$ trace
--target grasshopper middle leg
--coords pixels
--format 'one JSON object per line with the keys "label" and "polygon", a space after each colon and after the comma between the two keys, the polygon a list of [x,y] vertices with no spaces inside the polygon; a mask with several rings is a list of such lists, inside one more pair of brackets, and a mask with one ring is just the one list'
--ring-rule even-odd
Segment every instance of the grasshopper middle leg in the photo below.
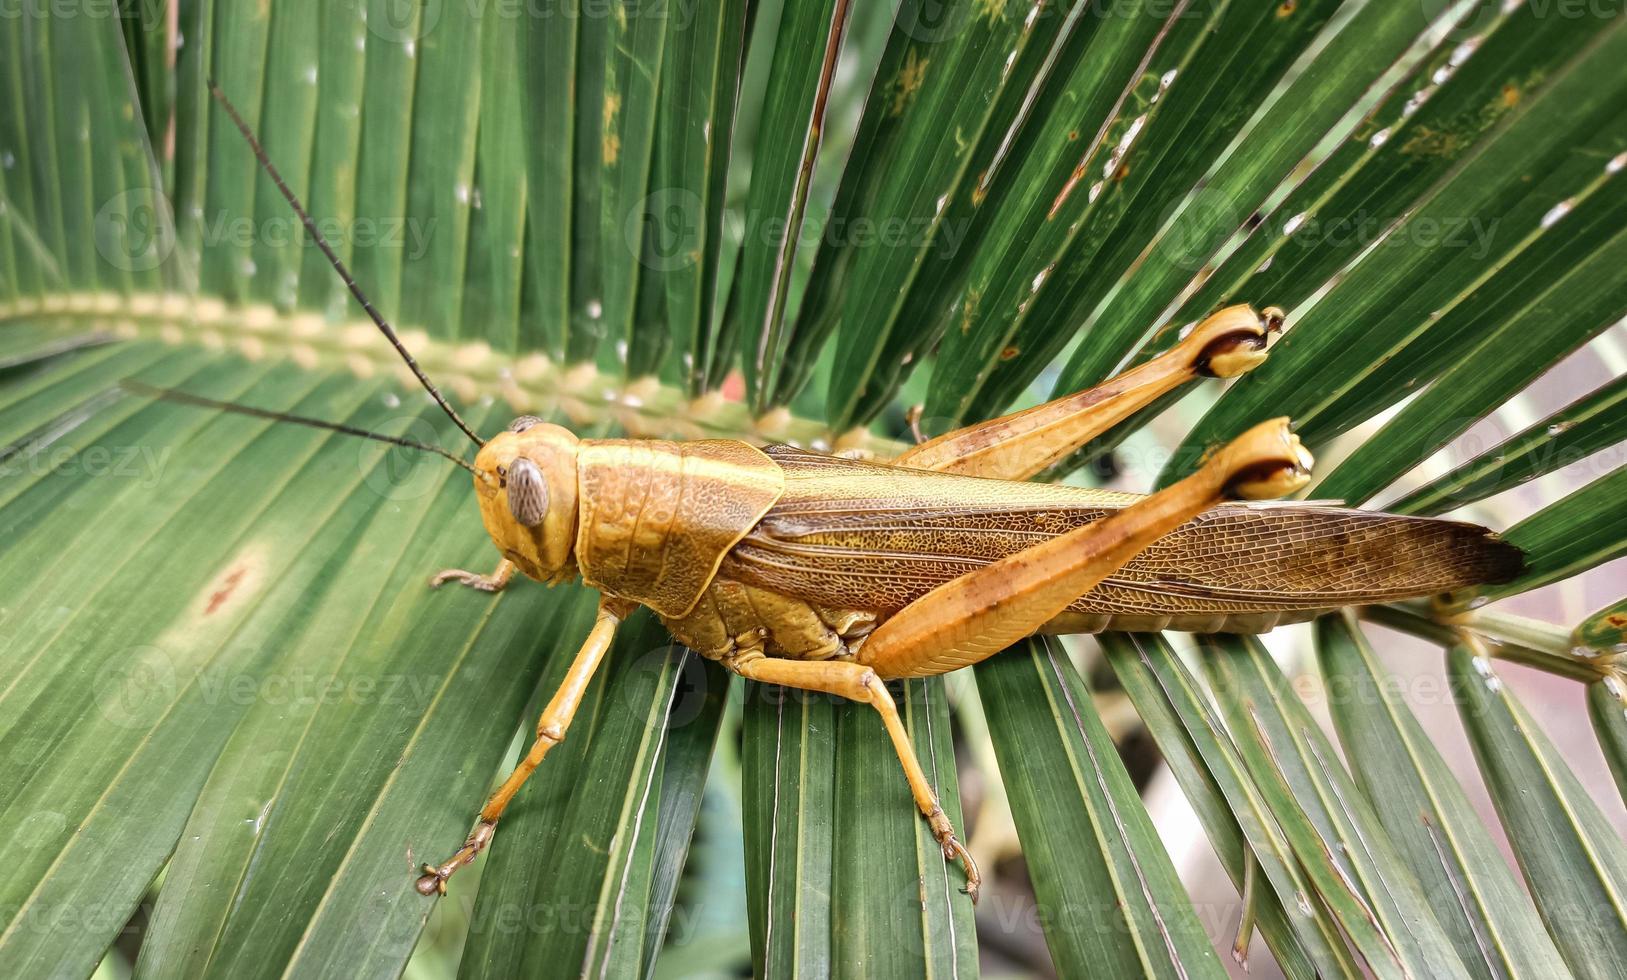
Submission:
{"label": "grasshopper middle leg", "polygon": [[602,597],[596,622],[558,689],[542,713],[538,723],[536,738],[526,755],[510,773],[501,786],[490,796],[480,812],[477,823],[464,844],[453,856],[438,866],[426,864],[422,867],[423,875],[416,882],[416,889],[424,895],[445,894],[447,879],[459,868],[472,862],[491,840],[497,822],[520,787],[543,760],[551,748],[562,741],[587,688],[610,646],[617,627],[630,611],[628,603]]}
{"label": "grasshopper middle leg", "polygon": [[893,700],[874,670],[856,663],[840,661],[804,661],[768,658],[756,653],[749,653],[724,662],[730,669],[748,679],[805,690],[838,695],[874,707],[880,715],[902,765],[914,800],[947,859],[962,861],[967,879],[966,893],[976,902],[981,879],[977,865],[956,834],[920,764]]}

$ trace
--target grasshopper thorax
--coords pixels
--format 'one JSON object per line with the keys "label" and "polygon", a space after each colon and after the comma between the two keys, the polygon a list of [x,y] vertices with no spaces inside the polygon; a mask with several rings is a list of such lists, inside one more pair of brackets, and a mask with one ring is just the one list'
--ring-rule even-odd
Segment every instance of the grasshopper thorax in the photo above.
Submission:
{"label": "grasshopper thorax", "polygon": [[475,460],[475,487],[484,524],[498,550],[528,576],[541,581],[555,581],[574,574],[574,545],[577,521],[577,457],[579,442],[575,435],[562,427],[525,416],[483,444]]}

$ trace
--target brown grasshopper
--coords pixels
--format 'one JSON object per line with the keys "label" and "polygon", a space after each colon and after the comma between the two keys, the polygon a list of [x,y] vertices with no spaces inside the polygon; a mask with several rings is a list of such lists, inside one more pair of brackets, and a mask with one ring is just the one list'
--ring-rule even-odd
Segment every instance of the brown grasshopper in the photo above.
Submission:
{"label": "brown grasshopper", "polygon": [[586,440],[529,415],[486,440],[473,433],[426,377],[326,243],[229,102],[216,96],[351,291],[440,406],[479,448],[472,465],[443,449],[306,419],[163,392],[168,397],[363,435],[441,454],[470,470],[482,520],[502,559],[490,575],[448,569],[431,578],[496,593],[518,572],[549,585],[579,578],[601,594],[597,619],[558,690],[542,712],[531,749],[486,802],[466,843],[441,865],[425,865],[415,887],[424,895],[444,894],[448,877],[479,855],[520,786],[561,740],[620,623],[639,605],[650,607],[680,642],[745,678],[869,703],[882,717],[915,800],[948,860],[961,860],[973,900],[981,878],[922,771],[885,681],[943,674],[978,662],[1030,634],[1131,631],[1260,632],[1340,607],[1423,596],[1512,577],[1523,566],[1520,552],[1480,526],[1305,503],[1268,503],[1307,484],[1312,460],[1283,419],[1262,422],[1210,456],[1194,475],[1149,496],[1026,481],[1189,379],[1238,376],[1261,363],[1282,311],[1233,306],[1206,318],[1169,351],[1092,389],[926,441],[888,463],[847,458],[784,446],[756,447],[741,441]]}

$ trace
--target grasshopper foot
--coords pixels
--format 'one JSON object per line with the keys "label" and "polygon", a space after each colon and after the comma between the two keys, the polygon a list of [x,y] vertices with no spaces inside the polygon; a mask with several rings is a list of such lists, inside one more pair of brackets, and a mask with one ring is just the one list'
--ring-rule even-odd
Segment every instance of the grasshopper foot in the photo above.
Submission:
{"label": "grasshopper foot", "polygon": [[433,894],[445,895],[447,891],[446,882],[450,872],[442,872],[434,866],[424,863],[420,870],[425,873],[415,882],[415,889],[427,897]]}
{"label": "grasshopper foot", "polygon": [[459,569],[444,569],[430,578],[429,582],[430,588],[437,588],[450,581],[481,591],[498,592],[503,588],[503,584],[491,577]]}
{"label": "grasshopper foot", "polygon": [[977,904],[981,883],[981,875],[977,865],[970,853],[952,833],[947,839],[939,841],[947,860],[959,860],[963,865],[966,877],[966,885],[962,892],[968,895],[973,904]]}
{"label": "grasshopper foot", "polygon": [[1248,306],[1234,306],[1216,313],[1196,328],[1194,342],[1202,345],[1195,366],[1200,373],[1219,378],[1233,378],[1256,368],[1267,359],[1270,334],[1281,330],[1286,314],[1278,307],[1268,307],[1257,314]]}
{"label": "grasshopper foot", "polygon": [[424,864],[421,869],[423,873],[415,883],[416,890],[424,896],[445,895],[447,890],[446,883],[452,874],[460,868],[471,863],[490,841],[495,831],[495,821],[481,820],[467,839],[464,845],[450,858],[438,866]]}
{"label": "grasshopper foot", "polygon": [[924,404],[915,404],[907,409],[905,413],[905,421],[917,446],[929,441],[920,426],[920,422],[924,411]]}
{"label": "grasshopper foot", "polygon": [[429,582],[430,588],[437,588],[449,581],[455,581],[462,585],[481,591],[495,593],[500,592],[506,587],[513,576],[516,567],[505,558],[491,575],[482,575],[459,569],[444,569],[430,578]]}
{"label": "grasshopper foot", "polygon": [[1290,430],[1288,418],[1279,418],[1255,426],[1221,449],[1216,458],[1216,464],[1223,468],[1229,465],[1235,472],[1227,487],[1227,494],[1233,498],[1259,500],[1280,497],[1294,492],[1308,484],[1314,458]]}
{"label": "grasshopper foot", "polygon": [[969,852],[959,840],[941,807],[935,807],[927,817],[934,836],[942,850],[946,860],[959,862],[963,865],[967,881],[964,891],[975,905],[977,901],[981,883],[981,876],[977,864]]}

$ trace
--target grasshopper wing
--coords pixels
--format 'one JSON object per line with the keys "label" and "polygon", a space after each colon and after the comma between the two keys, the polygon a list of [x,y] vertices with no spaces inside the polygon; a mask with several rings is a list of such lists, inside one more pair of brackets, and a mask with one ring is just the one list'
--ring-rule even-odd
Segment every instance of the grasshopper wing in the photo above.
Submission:
{"label": "grasshopper wing", "polygon": [[[1055,632],[1091,632],[1106,629],[1256,632],[1340,607],[1423,596],[1511,578],[1523,567],[1520,551],[1477,525],[1364,511],[1316,503],[1229,503],[1207,511],[1157,542],[1115,575],[1084,595],[1046,629]],[[829,608],[889,613],[962,573],[1109,514],[1139,498],[1135,494],[948,475],[773,446],[768,454],[786,472],[785,492],[754,529],[730,552],[721,569],[727,577]]]}

